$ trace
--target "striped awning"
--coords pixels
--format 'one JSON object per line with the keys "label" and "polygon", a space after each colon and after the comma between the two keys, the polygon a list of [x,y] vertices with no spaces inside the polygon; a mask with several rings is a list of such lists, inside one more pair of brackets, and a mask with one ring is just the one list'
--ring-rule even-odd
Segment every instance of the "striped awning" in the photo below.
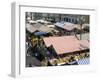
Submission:
{"label": "striped awning", "polygon": [[90,58],[83,58],[85,59],[81,59],[76,62],[80,65],[89,64],[90,64]]}
{"label": "striped awning", "polygon": [[90,58],[83,58],[85,59],[81,59],[77,61],[73,61],[67,64],[72,65],[85,65],[90,64]]}

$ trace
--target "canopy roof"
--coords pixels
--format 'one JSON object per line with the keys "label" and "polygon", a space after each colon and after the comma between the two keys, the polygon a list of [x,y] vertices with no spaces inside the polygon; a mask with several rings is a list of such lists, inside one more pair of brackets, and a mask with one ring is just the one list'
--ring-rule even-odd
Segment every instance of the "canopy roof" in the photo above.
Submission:
{"label": "canopy roof", "polygon": [[47,25],[44,25],[40,23],[37,23],[33,25],[27,24],[26,26],[27,30],[32,33],[36,31],[37,30],[41,32],[49,33],[50,32],[54,29],[47,27]]}
{"label": "canopy roof", "polygon": [[37,23],[37,22],[33,20],[29,20],[29,23]]}
{"label": "canopy roof", "polygon": [[35,32],[34,34],[38,36],[41,35],[48,34],[44,32]]}
{"label": "canopy roof", "polygon": [[82,26],[83,30],[85,28],[90,28],[90,25],[88,24],[83,24]]}
{"label": "canopy roof", "polygon": [[89,42],[86,40],[81,40],[83,41],[76,40],[78,39],[74,36],[64,36],[60,37],[53,37],[43,38],[43,39],[45,43],[46,47],[50,47],[52,45],[58,55],[62,54],[69,53],[77,51],[86,50],[84,49],[89,49]]}
{"label": "canopy roof", "polygon": [[52,31],[52,29],[44,25],[43,25],[37,29],[40,31],[42,31],[48,33]]}
{"label": "canopy roof", "polygon": [[90,64],[90,58],[84,58],[82,59],[81,59],[77,61],[73,61],[67,64],[74,65],[74,64],[83,65]]}
{"label": "canopy roof", "polygon": [[46,24],[51,23],[51,22],[41,19],[35,21],[38,22],[45,23]]}
{"label": "canopy roof", "polygon": [[31,33],[32,33],[36,31],[37,31],[37,29],[31,25],[30,24],[26,24],[26,29]]}
{"label": "canopy roof", "polygon": [[74,29],[75,27],[74,28],[75,24],[67,22],[58,22],[54,24],[56,25],[56,26],[64,29],[70,31]]}
{"label": "canopy roof", "polygon": [[80,65],[89,64],[90,64],[90,58],[83,58],[85,59],[81,59],[76,62]]}

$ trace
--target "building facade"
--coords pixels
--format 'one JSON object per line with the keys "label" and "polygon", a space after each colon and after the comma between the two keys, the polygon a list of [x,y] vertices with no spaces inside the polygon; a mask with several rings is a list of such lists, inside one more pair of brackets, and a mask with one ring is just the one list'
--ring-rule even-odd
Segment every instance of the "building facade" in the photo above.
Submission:
{"label": "building facade", "polygon": [[89,22],[90,18],[89,20],[89,15],[82,15],[68,14],[62,14],[48,13],[38,13],[30,12],[26,12],[26,19],[29,18],[32,20],[36,20],[41,19],[54,22],[55,23],[56,22],[63,21],[70,22],[75,24],[88,23],[89,25],[90,20]]}

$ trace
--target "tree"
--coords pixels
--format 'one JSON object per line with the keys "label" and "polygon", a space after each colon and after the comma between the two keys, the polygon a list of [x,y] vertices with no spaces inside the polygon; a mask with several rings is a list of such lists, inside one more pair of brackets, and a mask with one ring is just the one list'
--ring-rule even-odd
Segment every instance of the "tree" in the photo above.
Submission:
{"label": "tree", "polygon": [[80,35],[80,41],[82,38],[82,25],[84,24],[85,20],[84,16],[82,16],[77,19],[77,20],[80,25],[80,32],[81,30]]}

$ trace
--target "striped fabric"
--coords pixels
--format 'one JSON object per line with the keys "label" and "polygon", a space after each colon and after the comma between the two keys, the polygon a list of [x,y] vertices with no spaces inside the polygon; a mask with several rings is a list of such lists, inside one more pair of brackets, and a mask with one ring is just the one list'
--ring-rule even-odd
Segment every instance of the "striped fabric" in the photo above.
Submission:
{"label": "striped fabric", "polygon": [[77,62],[79,65],[90,64],[90,58],[86,58],[82,59],[77,61]]}

